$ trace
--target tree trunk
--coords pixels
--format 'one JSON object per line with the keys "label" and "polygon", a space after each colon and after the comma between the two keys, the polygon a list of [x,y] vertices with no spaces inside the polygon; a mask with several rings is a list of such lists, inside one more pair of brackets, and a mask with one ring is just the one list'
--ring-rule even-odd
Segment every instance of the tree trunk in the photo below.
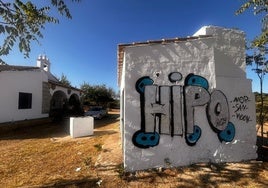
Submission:
{"label": "tree trunk", "polygon": [[265,145],[264,144],[264,126],[263,128],[264,124],[263,109],[263,104],[264,106],[263,99],[263,72],[260,77],[260,91],[261,103],[260,110],[259,121],[261,128],[261,146]]}

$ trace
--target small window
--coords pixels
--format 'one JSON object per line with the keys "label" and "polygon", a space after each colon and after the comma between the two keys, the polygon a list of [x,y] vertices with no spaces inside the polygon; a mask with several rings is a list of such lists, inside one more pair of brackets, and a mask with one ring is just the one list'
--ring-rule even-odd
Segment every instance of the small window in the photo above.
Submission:
{"label": "small window", "polygon": [[21,109],[31,109],[32,107],[32,94],[30,93],[25,93],[19,92],[19,101],[18,108]]}

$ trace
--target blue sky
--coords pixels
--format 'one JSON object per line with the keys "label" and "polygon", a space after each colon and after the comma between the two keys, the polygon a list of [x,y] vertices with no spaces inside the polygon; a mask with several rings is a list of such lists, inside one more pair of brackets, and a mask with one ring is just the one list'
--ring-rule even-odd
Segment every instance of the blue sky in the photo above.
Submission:
{"label": "blue sky", "polygon": [[[46,54],[50,60],[51,64],[51,72],[59,77],[64,73],[72,84],[72,85],[78,87],[85,82],[93,85],[98,84],[104,84],[117,90],[117,44],[124,43],[180,37],[191,36],[200,28],[205,25],[212,25],[230,28],[237,28],[245,32],[247,39],[252,40],[260,31],[260,17],[255,16],[249,11],[236,17],[235,12],[244,1],[240,0],[83,0],[79,3],[70,3],[69,6],[73,17],[72,21],[60,16],[60,24],[48,24],[43,32],[44,38],[40,40],[41,45],[32,42],[32,49],[30,54],[30,58],[26,59],[18,51],[15,47],[9,56],[2,58],[9,64],[32,66],[36,66],[36,60],[39,54]],[[248,68],[248,77],[255,80],[253,83],[253,90],[258,92],[258,81],[255,74]],[[266,77],[264,91],[268,94],[267,79]]]}

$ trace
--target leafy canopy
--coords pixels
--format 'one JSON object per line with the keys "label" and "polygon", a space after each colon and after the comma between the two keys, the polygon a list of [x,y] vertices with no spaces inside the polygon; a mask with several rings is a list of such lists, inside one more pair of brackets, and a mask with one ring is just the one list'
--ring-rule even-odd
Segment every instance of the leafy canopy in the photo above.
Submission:
{"label": "leafy canopy", "polygon": [[68,79],[66,75],[62,73],[61,77],[56,79],[60,80],[58,81],[65,86],[69,86],[70,88],[71,84],[71,83]]}
{"label": "leafy canopy", "polygon": [[259,15],[262,17],[261,22],[262,23],[261,28],[261,34],[255,38],[252,42],[252,44],[254,47],[258,47],[267,45],[268,41],[268,13],[267,15],[268,9],[268,0],[247,0],[236,12],[237,15],[242,13],[249,9],[253,9],[254,16],[255,15]]}
{"label": "leafy canopy", "polygon": [[[39,43],[39,38],[43,38],[42,29],[44,29],[46,23],[59,23],[59,19],[51,15],[52,8],[56,9],[61,15],[70,19],[72,18],[71,14],[64,0],[53,0],[47,1],[48,6],[38,7],[31,1],[27,1],[15,0],[12,2],[8,2],[0,0],[0,36],[4,38],[3,42],[0,46],[0,57],[9,54],[15,44],[17,44],[21,53],[23,53],[25,57],[29,57],[29,54],[31,50],[30,46],[32,41]],[[69,0],[75,2],[80,2],[80,0]],[[0,63],[3,63],[2,59],[0,58]]]}
{"label": "leafy canopy", "polygon": [[81,85],[81,89],[83,92],[83,99],[84,103],[92,105],[100,105],[106,107],[109,102],[113,102],[116,97],[116,95],[113,89],[103,84],[104,85],[91,85],[87,83],[85,83]]}

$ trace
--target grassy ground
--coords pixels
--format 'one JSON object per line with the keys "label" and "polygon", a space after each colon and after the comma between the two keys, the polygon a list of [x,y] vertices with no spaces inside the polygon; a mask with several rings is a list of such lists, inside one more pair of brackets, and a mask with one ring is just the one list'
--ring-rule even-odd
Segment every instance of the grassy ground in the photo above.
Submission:
{"label": "grassy ground", "polygon": [[122,153],[120,139],[118,113],[110,113],[108,117],[95,122],[94,136],[73,139],[69,136],[68,129],[68,119],[61,123],[54,123],[48,122],[41,126],[36,126],[29,128],[20,128],[10,131],[0,131],[0,187],[100,187],[187,187],[268,187],[268,162],[255,162],[212,164],[199,164],[185,167],[166,169],[156,169],[131,173],[124,173],[122,166]]}

